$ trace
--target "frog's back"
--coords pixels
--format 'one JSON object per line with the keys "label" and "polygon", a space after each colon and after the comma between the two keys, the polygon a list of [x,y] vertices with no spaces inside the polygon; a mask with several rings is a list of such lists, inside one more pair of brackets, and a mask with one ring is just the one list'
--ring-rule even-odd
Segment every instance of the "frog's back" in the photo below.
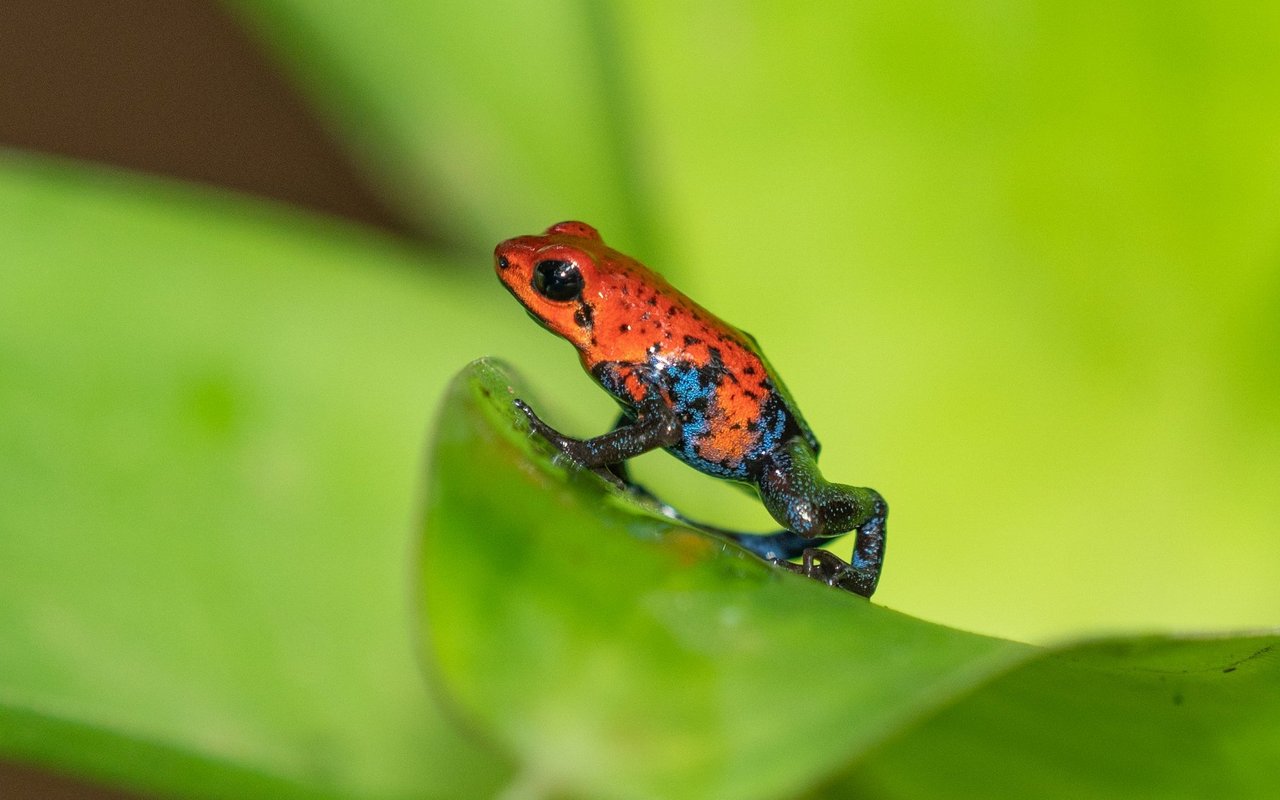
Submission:
{"label": "frog's back", "polygon": [[609,253],[609,273],[617,277],[614,287],[595,298],[592,313],[596,342],[584,355],[584,362],[599,378],[601,364],[631,365],[649,377],[628,388],[602,380],[607,388],[625,402],[636,403],[640,383],[657,383],[683,423],[683,441],[668,450],[698,470],[723,477],[751,481],[757,464],[784,440],[801,435],[817,453],[818,443],[787,390],[765,358],[754,338],[719,319],[636,261],[613,251]]}
{"label": "frog's back", "polygon": [[748,346],[760,361],[769,377],[773,391],[778,395],[779,400],[795,423],[800,435],[808,442],[815,456],[819,454],[821,445],[802,415],[790,392],[767,359],[754,336],[744,331],[738,331],[746,340]]}
{"label": "frog's back", "polygon": [[713,343],[695,343],[685,349],[684,356],[662,371],[663,382],[684,425],[684,441],[670,452],[703,472],[750,482],[758,473],[760,463],[786,440],[802,435],[816,451],[817,443],[787,390],[751,338],[712,317],[715,330]]}

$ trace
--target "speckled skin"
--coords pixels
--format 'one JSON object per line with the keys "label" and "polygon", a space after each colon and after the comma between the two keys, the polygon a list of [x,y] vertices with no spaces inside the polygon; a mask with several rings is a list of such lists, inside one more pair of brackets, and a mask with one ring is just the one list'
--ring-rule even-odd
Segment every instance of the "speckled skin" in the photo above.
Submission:
{"label": "speckled skin", "polygon": [[[562,222],[540,235],[511,238],[495,248],[497,276],[538,322],[577,347],[584,368],[620,403],[624,413],[612,432],[585,441],[567,437],[545,424],[524,402],[516,401],[533,426],[576,462],[616,481],[626,474],[621,462],[659,446],[699,471],[755,486],[768,510],[787,530],[770,536],[722,532],[755,553],[797,571],[867,597],[875,590],[882,559],[887,506],[874,490],[828,483],[815,465],[820,446],[791,397],[751,336],[721,321],[637,261],[607,246],[593,227],[580,222]],[[857,529],[853,561],[847,564],[827,551],[812,549],[814,539],[839,535]],[[800,556],[798,566],[783,560]]]}

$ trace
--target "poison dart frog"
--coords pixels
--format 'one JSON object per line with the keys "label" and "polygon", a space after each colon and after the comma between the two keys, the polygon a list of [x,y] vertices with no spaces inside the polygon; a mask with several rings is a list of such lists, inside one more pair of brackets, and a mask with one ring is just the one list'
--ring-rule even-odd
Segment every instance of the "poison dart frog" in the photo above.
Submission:
{"label": "poison dart frog", "polygon": [[[533,429],[573,462],[619,485],[629,486],[624,461],[660,447],[697,470],[755,488],[768,511],[786,529],[770,535],[717,531],[764,559],[826,583],[870,598],[877,585],[884,552],[887,506],[878,491],[827,482],[816,467],[820,445],[753,337],[717,318],[639,262],[607,246],[593,226],[571,220],[551,226],[544,234],[511,238],[495,247],[495,268],[499,279],[539,323],[577,348],[583,368],[621,405],[621,415],[611,432],[585,440],[570,437],[549,426],[522,400],[514,401]],[[851,531],[856,538],[850,563],[815,546],[819,541]]]}

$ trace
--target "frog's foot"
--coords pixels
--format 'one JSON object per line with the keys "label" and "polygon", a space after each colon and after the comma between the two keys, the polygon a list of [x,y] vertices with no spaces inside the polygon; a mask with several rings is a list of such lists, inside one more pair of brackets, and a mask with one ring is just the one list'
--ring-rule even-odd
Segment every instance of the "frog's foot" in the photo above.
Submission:
{"label": "frog's foot", "polygon": [[621,484],[630,495],[639,500],[656,507],[664,516],[684,522],[689,522],[677,510],[657,496],[654,492],[647,487],[631,480],[625,471],[619,472],[618,465],[609,465],[608,468],[614,477],[621,481]]}
{"label": "frog's foot", "polygon": [[514,404],[528,419],[531,430],[549,441],[574,468],[589,470],[618,489],[626,490],[629,486],[606,465],[593,465],[588,445],[581,440],[566,436],[553,428],[538,417],[531,407],[523,400],[515,399]]}
{"label": "frog's foot", "polygon": [[701,526],[733,540],[745,549],[767,561],[781,563],[800,556],[807,550],[813,547],[814,541],[813,537],[805,537],[788,530],[783,530],[770,534],[761,534],[743,533],[718,529],[712,529],[707,526]]}
{"label": "frog's foot", "polygon": [[828,551],[810,547],[802,552],[799,564],[781,560],[772,560],[776,566],[819,581],[833,587],[839,588],[869,598],[874,591],[878,578],[878,570],[866,568],[860,569]]}

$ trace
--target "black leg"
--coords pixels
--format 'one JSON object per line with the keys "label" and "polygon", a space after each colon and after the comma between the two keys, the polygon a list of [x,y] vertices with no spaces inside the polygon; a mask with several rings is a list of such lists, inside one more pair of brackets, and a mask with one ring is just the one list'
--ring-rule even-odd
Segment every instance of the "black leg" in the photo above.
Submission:
{"label": "black leg", "polygon": [[717,530],[716,532],[733,540],[745,549],[767,560],[774,561],[784,561],[799,557],[806,550],[812,548],[814,541],[791,531],[784,530],[771,534],[755,534]]}
{"label": "black leg", "polygon": [[869,598],[875,589],[879,573],[871,574],[846,562],[833,553],[822,549],[812,548],[802,552],[799,564],[786,561],[774,562],[780,567],[844,590]]}
{"label": "black leg", "polygon": [[527,403],[518,399],[513,403],[528,418],[531,429],[546,438],[574,463],[593,472],[620,488],[626,488],[625,469],[620,477],[611,466],[654,449],[673,445],[679,441],[681,434],[679,422],[673,411],[655,397],[642,405],[636,418],[632,424],[617,426],[608,433],[584,441],[564,435],[540,419]]}
{"label": "black leg", "polygon": [[868,597],[874,592],[880,574],[884,552],[887,504],[874,489],[830,483],[819,472],[811,449],[801,438],[795,438],[770,457],[760,475],[759,488],[763,501],[774,517],[802,540],[828,538],[855,531],[855,542],[850,564],[825,551],[804,549],[796,539],[779,539],[779,549],[802,557],[802,571],[810,576]]}
{"label": "black leg", "polygon": [[[607,465],[608,470],[621,482],[639,493],[652,497],[652,493],[643,487],[631,481],[629,474],[629,469],[626,461],[621,461]],[[621,412],[610,430],[616,431],[630,425],[634,422],[625,412]]]}

